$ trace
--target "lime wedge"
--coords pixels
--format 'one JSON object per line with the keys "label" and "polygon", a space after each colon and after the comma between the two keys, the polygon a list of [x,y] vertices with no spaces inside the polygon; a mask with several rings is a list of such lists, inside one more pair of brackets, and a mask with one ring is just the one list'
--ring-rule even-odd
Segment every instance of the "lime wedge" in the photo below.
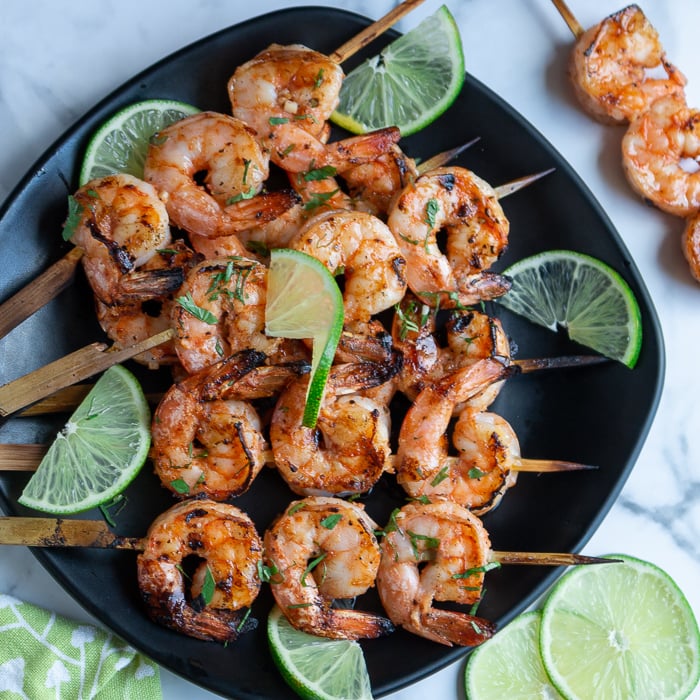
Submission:
{"label": "lime wedge", "polygon": [[157,132],[184,117],[201,111],[191,105],[173,100],[152,99],[136,103],[126,107],[118,112],[98,128],[88,144],[81,168],[79,182],[80,186],[93,179],[117,173],[125,173],[142,178],[149,141]]}
{"label": "lime wedge", "polygon": [[540,611],[531,611],[520,615],[486,642],[479,646],[470,654],[465,673],[465,684],[467,699],[472,700],[530,700],[534,699],[549,700],[558,700],[561,696],[550,682],[542,664],[539,653],[539,636],[541,615]]}
{"label": "lime wedge", "polygon": [[520,260],[502,273],[512,279],[512,288],[496,301],[505,307],[529,320],[553,330],[564,327],[571,339],[631,368],[636,364],[642,343],[641,313],[633,292],[621,276],[605,263],[591,256],[567,250],[551,250]]}
{"label": "lime wedge", "polygon": [[150,445],[150,410],[139,383],[129,371],[116,364],[103,374],[60,431],[18,500],[21,505],[54,514],[70,514],[80,512],[108,502],[124,490],[137,474],[146,460]]}
{"label": "lime wedge", "polygon": [[434,121],[453,104],[463,85],[465,74],[463,49],[458,27],[448,8],[444,5],[414,28],[390,44],[379,54],[366,60],[346,76],[342,85],[339,104],[331,118],[333,122],[352,133],[359,134],[389,126],[398,126],[403,137],[415,133]]}
{"label": "lime wedge", "polygon": [[269,336],[313,340],[311,376],[307,393],[303,424],[307,427],[315,427],[326,383],[344,323],[344,311],[342,295],[334,277],[320,261],[305,253],[290,249],[277,249],[272,251],[268,279],[265,318],[265,330]]}
{"label": "lime wedge", "polygon": [[274,660],[285,681],[300,697],[312,700],[372,700],[371,687],[362,648],[356,641],[340,640],[318,637],[296,630],[286,619],[276,604],[269,614],[267,628],[268,643]]}
{"label": "lime wedge", "polygon": [[540,636],[540,650],[544,666],[553,683],[565,698],[611,698],[622,698],[680,700],[689,696],[700,679],[700,635],[697,622],[686,598],[672,579],[655,565],[632,557],[614,555],[623,562],[599,566],[583,566],[570,570],[555,584],[544,604]]}

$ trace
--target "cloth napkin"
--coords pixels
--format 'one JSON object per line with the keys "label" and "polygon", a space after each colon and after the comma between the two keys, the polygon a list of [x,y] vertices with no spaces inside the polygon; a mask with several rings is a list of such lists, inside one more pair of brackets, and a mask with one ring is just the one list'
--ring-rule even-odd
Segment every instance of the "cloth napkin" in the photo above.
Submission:
{"label": "cloth napkin", "polygon": [[118,637],[94,626],[76,622],[10,596],[0,593],[0,700],[161,700],[162,696],[159,670],[157,665],[137,652]]}

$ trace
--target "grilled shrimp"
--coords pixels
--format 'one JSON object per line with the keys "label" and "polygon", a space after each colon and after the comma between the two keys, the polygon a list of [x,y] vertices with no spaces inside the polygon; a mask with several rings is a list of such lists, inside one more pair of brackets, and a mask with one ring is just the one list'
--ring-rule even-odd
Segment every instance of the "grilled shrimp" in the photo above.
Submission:
{"label": "grilled shrimp", "polygon": [[623,123],[631,121],[645,112],[656,99],[670,95],[682,100],[686,79],[680,71],[667,60],[657,32],[637,5],[632,4],[606,18],[600,23],[584,32],[576,42],[569,61],[569,74],[577,97],[584,109],[597,119],[605,123]]}
{"label": "grilled shrimp", "polygon": [[64,235],[69,235],[72,242],[84,251],[82,263],[88,281],[97,298],[104,304],[130,303],[165,294],[180,285],[182,274],[166,268],[145,272],[141,269],[160,249],[168,247],[172,240],[166,208],[151,185],[127,174],[116,174],[90,181],[78,190],[72,198],[73,210],[64,227]]}
{"label": "grilled shrimp", "polygon": [[283,613],[294,627],[314,635],[339,639],[375,638],[390,633],[394,629],[388,619],[375,614],[349,609],[337,609],[330,607],[333,599],[349,599],[363,594],[374,584],[380,557],[379,548],[374,532],[376,525],[360,505],[334,498],[310,497],[292,503],[264,534],[264,558],[272,593]]}
{"label": "grilled shrimp", "polygon": [[502,363],[492,359],[485,359],[458,370],[423,389],[407,412],[400,428],[396,461],[397,481],[412,498],[449,499],[481,514],[497,505],[504,492],[515,482],[516,473],[510,470],[513,459],[519,457],[520,452],[516,436],[506,421],[496,415],[468,408],[462,411],[454,428],[452,439],[460,455],[453,457],[448,454],[448,428],[456,405],[483,391],[490,383],[503,379],[508,370]]}
{"label": "grilled shrimp", "polygon": [[685,217],[693,214],[700,209],[700,111],[688,108],[683,99],[675,96],[657,99],[648,109],[631,123],[622,141],[623,167],[629,183],[636,192],[662,210],[675,215]]}
{"label": "grilled shrimp", "polygon": [[[406,260],[406,276],[409,288],[425,303],[446,308],[471,305],[479,301],[500,296],[509,289],[509,280],[487,270],[505,250],[508,241],[509,223],[502,210],[495,191],[475,174],[460,166],[432,170],[420,176],[397,195],[391,207],[387,222]],[[446,233],[445,254],[439,249],[438,235],[442,232]]]}
{"label": "grilled shrimp", "polygon": [[276,194],[270,196],[258,195],[269,174],[269,160],[256,140],[254,131],[246,124],[230,116],[213,112],[201,112],[178,121],[158,133],[149,146],[144,169],[144,179],[153,184],[165,201],[172,223],[194,235],[208,237],[230,236],[260,220],[274,218],[280,214],[280,206]]}
{"label": "grilled shrimp", "polygon": [[472,606],[480,600],[485,568],[489,562],[490,540],[479,519],[467,510],[451,502],[422,503],[412,502],[394,512],[381,540],[381,558],[377,578],[377,589],[385,610],[394,624],[424,638],[446,645],[476,646],[492,636],[495,627],[488,621],[464,612],[441,609],[434,606],[435,602],[449,602]]}
{"label": "grilled shrimp", "polygon": [[695,280],[700,282],[700,212],[687,219],[682,236],[682,247],[683,253],[689,265],[690,272]]}
{"label": "grilled shrimp", "polygon": [[181,363],[188,373],[195,373],[229,355],[245,349],[253,349],[263,352],[274,361],[278,360],[287,348],[298,348],[301,354],[303,347],[301,342],[269,337],[264,333],[267,283],[267,268],[255,260],[239,257],[204,260],[189,272],[181,288],[172,312],[173,326],[176,332],[175,348]]}
{"label": "grilled shrimp", "polygon": [[262,432],[262,424],[256,409],[235,390],[235,382],[264,361],[265,355],[251,351],[231,356],[171,386],[159,403],[153,415],[151,456],[155,471],[164,486],[179,498],[204,495],[215,500],[222,500],[240,495],[246,491],[265,463],[265,451],[268,446]]}
{"label": "grilled shrimp", "polygon": [[284,46],[272,43],[267,49],[237,68],[227,84],[233,115],[249,124],[257,133],[258,138],[274,163],[289,172],[300,173],[323,167],[331,167],[340,173],[358,164],[372,160],[390,148],[401,136],[395,127],[329,144],[323,143],[327,137],[326,121],[337,105],[339,91],[344,76],[341,67],[324,55],[299,44]]}
{"label": "grilled shrimp", "polygon": [[[474,309],[463,311],[453,311],[445,326],[446,345],[440,345],[435,334],[436,327],[434,311],[416,299],[412,294],[408,294],[399,304],[393,320],[392,331],[394,346],[402,352],[404,359],[403,366],[398,379],[398,389],[413,401],[424,388],[463,367],[485,358],[497,358],[506,364],[510,361],[512,351],[511,344],[499,319]],[[491,384],[479,394],[470,398],[467,404],[485,410],[496,398],[503,385],[503,380]],[[458,404],[455,408],[455,413],[460,413],[465,404]]]}
{"label": "grilled shrimp", "polygon": [[344,291],[343,295],[346,321],[367,323],[373,315],[391,307],[403,297],[406,290],[405,261],[390,230],[380,219],[364,212],[331,211],[316,215],[308,221],[290,243],[290,247],[309,254],[318,259],[334,274],[342,272],[344,276]]}
{"label": "grilled shrimp", "polygon": [[363,493],[371,488],[390,465],[390,416],[385,403],[361,394],[362,390],[373,388],[389,380],[396,371],[396,365],[364,363],[335,365],[331,368],[315,429],[307,428],[302,423],[309,377],[303,377],[291,382],[279,397],[270,425],[270,437],[275,463],[283,478],[294,492],[301,495],[345,495]]}
{"label": "grilled shrimp", "polygon": [[[205,499],[194,499],[179,503],[158,517],[148,529],[144,551],[137,558],[138,583],[148,614],[155,622],[198,639],[226,642],[235,640],[241,632],[251,630],[253,625],[244,621],[245,610],[257,597],[261,584],[258,573],[262,563],[262,542],[253,522],[244,512],[234,506]],[[191,568],[191,586],[189,592],[185,581]],[[207,594],[208,582],[213,582],[213,593]]]}

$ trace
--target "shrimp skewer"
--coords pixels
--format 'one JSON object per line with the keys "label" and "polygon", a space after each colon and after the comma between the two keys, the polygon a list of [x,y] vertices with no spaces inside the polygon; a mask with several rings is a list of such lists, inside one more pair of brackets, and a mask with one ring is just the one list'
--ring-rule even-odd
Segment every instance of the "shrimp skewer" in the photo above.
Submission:
{"label": "shrimp skewer", "polygon": [[394,624],[422,637],[445,645],[475,646],[484,642],[494,634],[495,626],[489,621],[465,612],[436,608],[434,602],[448,602],[472,606],[481,601],[485,572],[504,564],[590,564],[616,561],[575,555],[536,554],[531,557],[525,553],[492,551],[489,535],[480,519],[464,507],[451,502],[441,501],[434,503],[412,502],[393,512],[381,538],[381,558],[377,575],[377,589],[384,608]]}
{"label": "shrimp skewer", "polygon": [[331,607],[332,600],[354,598],[366,592],[375,582],[380,559],[379,545],[374,533],[377,526],[360,505],[337,498],[309,497],[291,503],[264,534],[264,557],[272,593],[283,613],[294,627],[311,634],[338,639],[375,638],[390,633],[394,628],[386,618],[371,613],[348,609],[335,609]]}
{"label": "shrimp skewer", "polygon": [[656,99],[669,96],[684,100],[685,77],[666,57],[657,32],[636,4],[632,4],[611,15],[598,24],[584,31],[563,1],[552,0],[577,39],[569,60],[569,73],[576,96],[584,109],[601,122],[619,124],[632,121],[647,110]]}
{"label": "shrimp skewer", "polygon": [[482,392],[493,382],[503,379],[511,370],[496,360],[484,359],[460,369],[427,386],[418,395],[404,417],[399,433],[398,448],[394,465],[397,475],[397,481],[412,498],[444,499],[458,503],[480,515],[496,507],[507,490],[516,483],[518,471],[522,469],[548,471],[594,468],[567,462],[557,463],[536,461],[530,465],[521,459],[518,438],[506,420],[494,413],[471,407],[462,410],[452,432],[452,440],[460,456],[448,456],[448,430],[455,406]]}

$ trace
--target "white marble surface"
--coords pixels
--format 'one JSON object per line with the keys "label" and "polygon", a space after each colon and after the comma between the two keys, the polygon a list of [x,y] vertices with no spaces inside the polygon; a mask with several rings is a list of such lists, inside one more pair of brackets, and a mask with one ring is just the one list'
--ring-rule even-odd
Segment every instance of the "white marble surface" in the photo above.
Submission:
{"label": "white marble surface", "polygon": [[[653,561],[671,574],[685,592],[697,614],[700,610],[700,448],[697,438],[700,413],[697,349],[700,343],[700,287],[690,277],[680,251],[681,221],[648,208],[630,192],[621,172],[618,154],[620,131],[594,123],[575,106],[564,75],[564,60],[572,37],[549,0],[445,0],[458,21],[464,41],[468,70],[509,102],[540,130],[583,177],[621,234],[645,280],[658,311],[666,343],[667,369],[664,392],[653,427],[624,491],[584,551],[593,555],[618,550]],[[42,152],[90,107],[131,76],[184,45],[251,16],[284,7],[313,4],[343,7],[377,18],[394,3],[384,0],[338,0],[313,3],[276,0],[258,0],[253,11],[247,3],[212,0],[88,1],[5,0],[0,6],[0,198],[4,199]],[[662,36],[669,56],[687,74],[689,103],[700,107],[700,64],[697,53],[697,28],[700,24],[700,4],[695,0],[645,0],[643,7]],[[63,592],[25,548],[0,548],[0,592],[10,593],[79,619],[89,619],[87,613]],[[416,700],[423,697],[462,698],[461,679],[463,663],[457,663],[427,679],[390,696],[392,700]],[[164,697],[170,700],[206,700],[215,696],[164,670]],[[619,0],[569,0],[584,27],[620,8]],[[405,31],[439,6],[438,0],[429,0],[398,27]]]}

